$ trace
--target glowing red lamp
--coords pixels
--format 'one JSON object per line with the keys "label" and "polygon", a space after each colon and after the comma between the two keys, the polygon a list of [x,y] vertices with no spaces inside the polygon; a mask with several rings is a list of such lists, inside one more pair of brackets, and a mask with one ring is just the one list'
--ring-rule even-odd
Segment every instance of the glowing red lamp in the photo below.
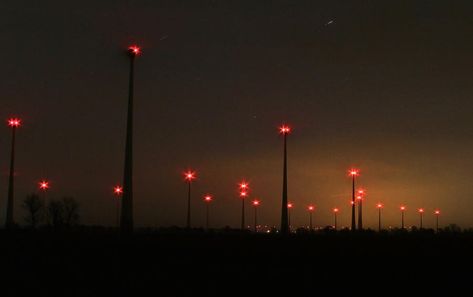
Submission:
{"label": "glowing red lamp", "polygon": [[137,55],[141,54],[141,48],[136,45],[131,45],[133,46],[129,46],[128,49],[129,54],[133,56],[137,56]]}
{"label": "glowing red lamp", "polygon": [[119,186],[115,186],[114,189],[114,195],[115,193],[118,197],[119,196],[123,194],[123,187]]}
{"label": "glowing red lamp", "polygon": [[353,168],[348,170],[348,175],[352,177],[360,176],[359,175],[360,170],[358,169]]}
{"label": "glowing red lamp", "polygon": [[249,184],[247,182],[243,181],[239,184],[239,186],[240,190],[244,191],[248,189],[249,189]]}
{"label": "glowing red lamp", "polygon": [[210,195],[205,195],[204,197],[204,201],[208,203],[212,201],[213,199],[214,198]]}
{"label": "glowing red lamp", "polygon": [[17,118],[11,118],[6,122],[8,122],[8,126],[16,128],[17,127],[21,126],[21,120]]}
{"label": "glowing red lamp", "polygon": [[49,189],[49,182],[44,180],[43,179],[40,183],[39,181],[39,188],[44,191],[47,191],[45,190]]}
{"label": "glowing red lamp", "polygon": [[186,181],[190,182],[196,178],[196,173],[190,170],[186,172],[184,172],[184,177]]}
{"label": "glowing red lamp", "polygon": [[283,124],[283,125],[279,127],[279,132],[284,135],[289,134],[291,132],[291,128],[288,126]]}

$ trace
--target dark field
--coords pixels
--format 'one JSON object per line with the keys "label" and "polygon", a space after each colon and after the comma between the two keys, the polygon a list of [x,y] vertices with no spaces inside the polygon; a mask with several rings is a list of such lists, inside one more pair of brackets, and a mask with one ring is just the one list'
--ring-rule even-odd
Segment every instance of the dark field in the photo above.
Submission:
{"label": "dark field", "polygon": [[1,290],[9,293],[3,296],[38,295],[85,296],[114,295],[137,296],[196,296],[259,295],[318,296],[334,295],[353,296],[373,295],[384,296],[398,292],[410,293],[417,292],[421,295],[441,294],[471,296],[473,233],[446,233],[436,234],[432,232],[394,233],[353,233],[347,232],[295,235],[285,238],[277,235],[241,233],[236,231],[218,232],[186,232],[178,230],[138,231],[132,237],[122,238],[115,230],[87,229],[64,232],[32,231],[0,232],[1,239],[0,268],[4,273],[1,283]]}

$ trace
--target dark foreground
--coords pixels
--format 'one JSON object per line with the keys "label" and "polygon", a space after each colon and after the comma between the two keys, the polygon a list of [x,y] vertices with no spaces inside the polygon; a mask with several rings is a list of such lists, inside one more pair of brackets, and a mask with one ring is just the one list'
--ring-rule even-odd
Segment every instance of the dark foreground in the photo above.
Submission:
{"label": "dark foreground", "polygon": [[381,296],[399,293],[410,295],[417,291],[422,295],[463,293],[470,296],[473,266],[473,233],[448,233],[436,235],[430,232],[386,234],[364,233],[352,234],[348,232],[294,235],[286,238],[276,235],[257,235],[234,232],[218,233],[166,231],[154,232],[138,232],[130,238],[121,238],[115,231],[97,230],[79,230],[64,232],[40,231],[0,232],[0,268],[5,276],[0,280],[2,296],[46,295],[79,296],[119,295],[124,296],[216,296],[287,294],[291,296],[325,296],[329,294],[348,296],[376,295]]}

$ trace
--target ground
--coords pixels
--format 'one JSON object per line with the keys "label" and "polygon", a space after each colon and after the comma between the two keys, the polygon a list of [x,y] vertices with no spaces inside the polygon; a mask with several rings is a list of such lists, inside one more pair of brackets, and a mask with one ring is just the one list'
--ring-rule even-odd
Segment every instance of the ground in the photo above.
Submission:
{"label": "ground", "polygon": [[116,230],[87,228],[74,230],[52,231],[0,231],[1,244],[0,262],[4,275],[1,288],[8,291],[7,296],[22,296],[28,294],[43,295],[58,294],[62,296],[96,296],[100,294],[136,296],[184,296],[271,295],[286,292],[291,296],[306,296],[325,295],[330,292],[336,295],[357,296],[369,294],[389,295],[396,292],[432,294],[444,292],[450,294],[468,287],[469,273],[473,257],[473,234],[467,233],[402,232],[394,233],[356,232],[327,232],[315,234],[302,234],[285,237],[275,234],[261,234],[243,233],[233,230],[206,232],[199,230],[188,232],[176,229],[148,230],[138,230],[133,236],[121,237]]}

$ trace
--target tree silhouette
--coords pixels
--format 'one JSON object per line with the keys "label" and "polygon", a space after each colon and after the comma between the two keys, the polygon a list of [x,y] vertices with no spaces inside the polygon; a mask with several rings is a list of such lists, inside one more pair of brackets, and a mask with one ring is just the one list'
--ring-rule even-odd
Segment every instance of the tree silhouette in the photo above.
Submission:
{"label": "tree silhouette", "polygon": [[70,227],[79,223],[79,203],[72,197],[63,197],[61,203],[62,201],[63,207],[63,213],[64,225],[68,227]]}
{"label": "tree silhouette", "polygon": [[36,228],[39,223],[41,219],[42,211],[44,207],[44,205],[43,201],[38,195],[33,193],[27,196],[26,197],[23,201],[22,206],[23,208],[27,213],[26,217],[25,215],[25,220],[32,228]]}
{"label": "tree silhouette", "polygon": [[51,200],[48,205],[48,209],[49,217],[50,222],[54,228],[65,227],[70,227],[78,224],[80,216],[79,215],[79,203],[72,197],[65,196],[60,200]]}
{"label": "tree silhouette", "polygon": [[443,231],[445,232],[456,233],[460,233],[462,231],[461,227],[460,227],[456,224],[452,223],[445,227]]}
{"label": "tree silhouette", "polygon": [[48,210],[49,218],[50,222],[53,227],[57,228],[62,226],[64,222],[64,207],[62,201],[55,200],[51,200],[48,205]]}

